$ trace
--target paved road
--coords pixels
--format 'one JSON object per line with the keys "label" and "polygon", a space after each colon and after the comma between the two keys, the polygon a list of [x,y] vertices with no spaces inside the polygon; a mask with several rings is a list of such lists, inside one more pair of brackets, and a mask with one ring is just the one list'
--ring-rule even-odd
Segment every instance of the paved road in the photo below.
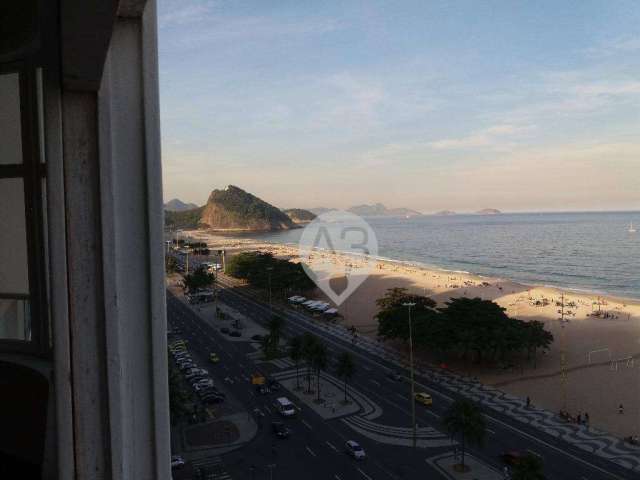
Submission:
{"label": "paved road", "polygon": [[[383,409],[382,415],[370,422],[348,419],[325,421],[304,406],[299,417],[291,423],[294,433],[290,439],[276,442],[266,427],[246,449],[225,456],[224,460],[234,478],[251,478],[249,472],[252,464],[257,468],[254,478],[269,478],[267,465],[276,464],[274,478],[307,478],[366,479],[446,478],[433,470],[426,459],[450,451],[450,447],[433,447],[414,450],[405,446],[410,419],[409,385],[390,380],[387,372],[397,367],[345,341],[300,321],[298,312],[285,312],[286,334],[295,335],[309,331],[323,338],[334,358],[342,351],[349,351],[357,357],[359,372],[351,382],[354,388]],[[605,460],[588,454],[558,439],[493,411],[487,413],[489,436],[484,449],[470,449],[471,454],[500,469],[499,454],[508,449],[528,450],[544,458],[546,474],[549,479],[603,480],[636,478],[632,472]],[[211,348],[223,353],[226,371],[239,380],[235,385],[234,394],[252,408],[256,404],[264,413],[263,423],[268,427],[274,414],[268,397],[255,397],[244,377],[252,368],[246,355],[253,350],[247,344],[227,341],[214,329],[201,320],[181,300],[168,296],[168,310],[170,322],[181,326],[194,348],[202,349],[204,356]],[[420,388],[434,394],[433,408],[418,408],[417,421],[420,427],[444,431],[439,420],[455,395],[426,378],[419,378]],[[265,324],[269,311],[268,306],[245,296],[232,288],[225,288],[221,294],[221,300],[252,319]],[[355,463],[340,451],[346,438],[357,439],[365,448],[370,458],[365,462]],[[383,440],[395,437],[397,445],[379,442],[381,435]]]}

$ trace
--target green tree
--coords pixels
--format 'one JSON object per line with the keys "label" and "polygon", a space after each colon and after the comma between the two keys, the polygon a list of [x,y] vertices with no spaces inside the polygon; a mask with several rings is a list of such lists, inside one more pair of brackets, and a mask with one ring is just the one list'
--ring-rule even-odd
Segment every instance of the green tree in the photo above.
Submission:
{"label": "green tree", "polygon": [[174,424],[182,417],[191,412],[187,406],[187,405],[190,400],[190,396],[181,386],[181,375],[169,360],[169,374],[168,376],[169,386],[170,418],[172,423]]}
{"label": "green tree", "polygon": [[313,364],[315,352],[315,348],[317,343],[317,337],[309,333],[305,333],[302,337],[302,357],[304,360],[307,367],[307,371],[306,372],[308,388],[306,392],[311,393],[311,376],[313,368]]}
{"label": "green tree", "polygon": [[203,265],[191,273],[184,276],[184,284],[186,288],[189,292],[195,292],[201,289],[208,288],[212,286],[215,281],[215,277],[213,273],[208,273],[207,269]]}
{"label": "green tree", "polygon": [[525,323],[524,328],[524,345],[527,350],[527,356],[529,360],[533,356],[535,362],[537,359],[537,349],[548,350],[554,339],[553,334],[545,330],[543,322],[534,320]]}
{"label": "green tree", "polygon": [[282,318],[274,315],[268,323],[269,334],[263,339],[263,348],[266,359],[271,359],[277,357],[279,353],[279,346],[284,322]]}
{"label": "green tree", "polygon": [[544,468],[542,459],[535,455],[529,453],[521,459],[514,467],[512,478],[514,480],[544,480]]}
{"label": "green tree", "polygon": [[355,364],[352,355],[348,352],[344,351],[338,358],[336,369],[336,373],[339,378],[343,379],[344,385],[344,403],[347,403],[347,382],[352,378],[355,373]]}
{"label": "green tree", "polygon": [[324,344],[319,341],[316,341],[315,346],[313,350],[312,357],[312,365],[316,375],[317,397],[317,401],[320,402],[320,379],[322,370],[326,368],[328,361],[328,353],[327,348]]}
{"label": "green tree", "polygon": [[178,268],[178,262],[176,258],[172,255],[165,255],[165,269],[166,273],[173,273],[177,272]]}
{"label": "green tree", "polygon": [[486,432],[486,422],[480,408],[472,401],[465,399],[459,399],[454,402],[445,413],[443,422],[447,430],[452,436],[456,435],[460,435],[461,439],[461,465],[465,467],[465,449],[468,442],[480,446],[484,443]]}
{"label": "green tree", "polygon": [[509,317],[505,314],[505,309],[494,302],[477,298],[470,298],[463,297],[450,299],[445,308],[440,309],[447,321],[456,326],[459,332],[466,332],[472,334],[461,338],[461,346],[465,359],[468,351],[475,351],[477,362],[482,362],[484,353],[491,347],[499,350],[504,348],[503,344],[495,345],[496,338],[503,340],[504,336],[499,335],[500,331],[506,328],[509,322]]}
{"label": "green tree", "polygon": [[416,303],[412,308],[412,322],[416,335],[420,329],[424,330],[429,320],[433,318],[435,311],[436,303],[432,298],[408,293],[407,289],[403,288],[393,288],[387,290],[385,296],[375,301],[380,310],[376,316],[378,322],[378,336],[387,339],[395,339],[408,340],[409,334],[408,317],[407,308],[402,304],[409,303]]}
{"label": "green tree", "polygon": [[294,363],[296,370],[296,389],[300,391],[299,372],[299,364],[302,359],[303,355],[303,348],[302,339],[299,335],[289,340],[289,355],[291,359]]}

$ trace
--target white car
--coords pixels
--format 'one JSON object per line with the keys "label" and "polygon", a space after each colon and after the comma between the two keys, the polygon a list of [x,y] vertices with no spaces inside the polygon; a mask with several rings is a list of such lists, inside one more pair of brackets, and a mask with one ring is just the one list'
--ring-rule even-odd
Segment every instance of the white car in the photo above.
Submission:
{"label": "white car", "polygon": [[177,455],[173,455],[171,458],[171,468],[174,469],[178,469],[184,466],[185,465],[185,461],[184,460],[181,456]]}
{"label": "white car", "polygon": [[345,445],[346,452],[356,460],[362,460],[366,458],[365,450],[356,442],[352,440],[348,440]]}

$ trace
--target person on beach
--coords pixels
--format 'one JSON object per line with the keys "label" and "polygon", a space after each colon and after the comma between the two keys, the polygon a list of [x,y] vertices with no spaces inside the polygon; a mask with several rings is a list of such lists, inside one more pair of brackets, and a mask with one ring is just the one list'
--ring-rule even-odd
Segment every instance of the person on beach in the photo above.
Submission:
{"label": "person on beach", "polygon": [[624,408],[623,404],[620,404],[618,409],[618,413],[620,414],[624,414]]}
{"label": "person on beach", "polygon": [[529,408],[531,403],[530,397],[528,395],[526,398],[526,407]]}
{"label": "person on beach", "polygon": [[588,427],[590,422],[590,418],[588,412],[585,412],[585,423],[587,426]]}

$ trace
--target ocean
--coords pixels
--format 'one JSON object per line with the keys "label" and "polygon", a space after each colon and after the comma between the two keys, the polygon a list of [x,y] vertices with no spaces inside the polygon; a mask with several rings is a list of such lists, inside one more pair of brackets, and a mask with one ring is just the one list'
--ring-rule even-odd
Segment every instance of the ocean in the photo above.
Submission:
{"label": "ocean", "polygon": [[[524,214],[429,216],[407,218],[388,217],[366,218],[378,238],[378,257],[430,267],[514,280],[525,284],[551,286],[630,298],[640,299],[640,212],[528,213]],[[298,243],[302,229],[250,235],[245,236],[279,243]],[[638,226],[639,233],[628,233],[630,221]]]}

